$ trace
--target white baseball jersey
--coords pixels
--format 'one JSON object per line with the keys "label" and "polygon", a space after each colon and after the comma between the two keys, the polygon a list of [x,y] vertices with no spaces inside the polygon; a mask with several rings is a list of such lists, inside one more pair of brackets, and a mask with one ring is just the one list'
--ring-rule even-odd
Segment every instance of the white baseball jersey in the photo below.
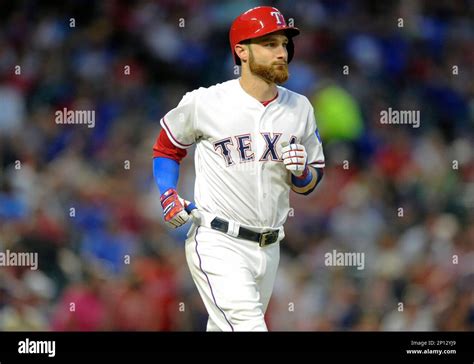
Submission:
{"label": "white baseball jersey", "polygon": [[289,210],[289,196],[291,185],[291,174],[285,167],[281,159],[281,144],[286,141],[292,143],[296,142],[304,145],[308,155],[308,164],[317,167],[324,167],[324,158],[322,145],[318,134],[312,106],[307,98],[282,87],[278,86],[278,97],[266,106],[245,92],[237,78],[206,88],[200,88],[186,94],[176,108],[168,112],[161,120],[161,124],[173,144],[180,148],[188,148],[196,143],[195,160],[196,176],[194,198],[198,208],[226,219],[233,220],[248,226],[274,228],[279,228],[285,223]]}

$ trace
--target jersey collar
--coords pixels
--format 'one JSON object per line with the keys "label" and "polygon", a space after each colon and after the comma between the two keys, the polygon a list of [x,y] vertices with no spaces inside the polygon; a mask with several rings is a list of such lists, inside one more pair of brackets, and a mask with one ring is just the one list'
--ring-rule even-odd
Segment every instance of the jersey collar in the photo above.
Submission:
{"label": "jersey collar", "polygon": [[264,102],[265,104],[255,98],[247,93],[242,87],[240,84],[239,80],[240,78],[234,80],[239,94],[243,95],[243,96],[247,101],[250,105],[256,105],[258,108],[263,109],[267,108],[270,104],[277,103],[281,99],[282,93],[280,87],[277,86],[277,95],[272,99]]}

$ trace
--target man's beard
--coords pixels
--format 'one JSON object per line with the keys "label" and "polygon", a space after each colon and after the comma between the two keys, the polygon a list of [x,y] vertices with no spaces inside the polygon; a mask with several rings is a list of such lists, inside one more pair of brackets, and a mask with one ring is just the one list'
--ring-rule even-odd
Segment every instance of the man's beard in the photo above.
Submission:
{"label": "man's beard", "polygon": [[279,66],[271,65],[268,66],[256,63],[252,53],[249,56],[249,68],[252,73],[269,83],[281,84],[287,81],[289,77],[288,66],[287,64]]}

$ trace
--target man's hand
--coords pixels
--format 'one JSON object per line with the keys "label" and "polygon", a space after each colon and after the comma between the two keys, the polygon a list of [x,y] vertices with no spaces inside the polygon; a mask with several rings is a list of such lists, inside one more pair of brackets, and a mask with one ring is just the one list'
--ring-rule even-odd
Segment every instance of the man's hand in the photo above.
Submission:
{"label": "man's hand", "polygon": [[302,144],[289,144],[287,141],[282,144],[282,159],[285,166],[287,170],[291,171],[291,173],[297,177],[302,177],[304,173],[307,169],[307,154],[305,148]]}
{"label": "man's hand", "polygon": [[189,213],[197,207],[189,201],[182,199],[177,193],[175,189],[169,189],[162,194],[160,199],[163,210],[164,215],[164,219],[167,225],[173,228],[179,227],[183,225],[187,222],[189,218]]}

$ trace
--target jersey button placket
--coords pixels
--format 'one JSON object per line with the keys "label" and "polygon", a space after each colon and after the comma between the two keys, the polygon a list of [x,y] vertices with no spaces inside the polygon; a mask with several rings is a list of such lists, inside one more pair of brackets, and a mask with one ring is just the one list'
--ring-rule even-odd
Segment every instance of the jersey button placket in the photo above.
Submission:
{"label": "jersey button placket", "polygon": [[[263,224],[268,226],[268,214],[266,210],[267,205],[266,200],[268,196],[268,189],[269,187],[265,179],[267,166],[267,162],[264,161],[260,163],[259,170],[260,174],[259,176],[260,196],[262,197],[260,203],[260,212]],[[266,143],[263,138],[261,132],[271,132],[273,129],[268,127],[265,117],[265,113],[268,107],[267,105],[261,115],[259,123],[259,134],[262,145],[262,150],[260,155],[262,155],[266,148]]]}
{"label": "jersey button placket", "polygon": [[[257,209],[259,218],[264,218],[263,209],[263,194],[262,187],[263,189],[262,182],[262,167],[264,163],[259,161],[256,165],[257,171]],[[263,140],[262,141],[261,129],[264,112],[265,110],[261,110],[258,118],[258,122],[256,124],[256,136],[258,153],[257,155],[259,159],[260,159],[265,149],[265,144]]]}

